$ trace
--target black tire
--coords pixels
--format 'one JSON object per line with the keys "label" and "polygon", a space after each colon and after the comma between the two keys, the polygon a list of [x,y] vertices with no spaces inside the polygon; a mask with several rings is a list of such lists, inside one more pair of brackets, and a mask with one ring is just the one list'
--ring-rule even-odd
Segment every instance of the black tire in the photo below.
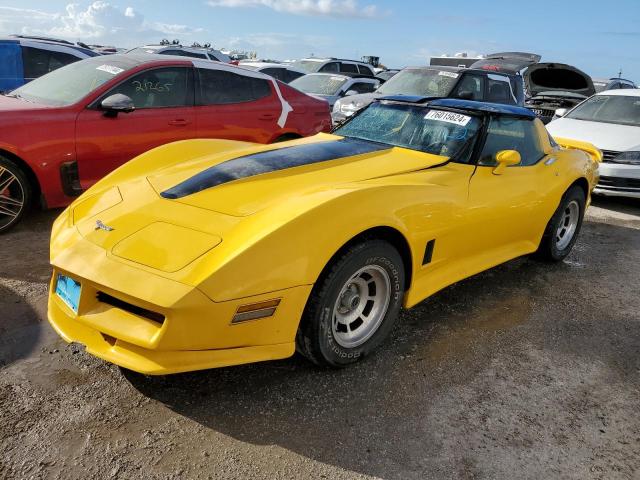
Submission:
{"label": "black tire", "polygon": [[[375,238],[354,245],[348,248],[332,261],[314,287],[304,311],[296,339],[297,350],[314,363],[322,366],[343,367],[358,361],[376,349],[390,333],[401,309],[404,292],[405,270],[401,256],[395,248],[387,242]],[[334,313],[345,307],[338,300],[344,301],[345,296],[353,292],[346,286],[355,284],[366,285],[366,295],[363,288],[357,289],[352,300],[358,299],[360,307],[352,306],[352,312],[358,317],[351,323],[338,324]],[[359,340],[364,343],[351,346],[342,344],[346,333],[334,332],[342,327],[349,330],[355,325],[354,332],[363,327],[362,333],[370,332]],[[370,307],[371,291],[382,299],[376,306]],[[368,272],[373,272],[379,282],[380,287],[376,287],[376,280]],[[366,315],[370,315],[366,321],[362,320]],[[380,313],[373,314],[378,308]],[[372,280],[366,280],[367,274]]]}
{"label": "black tire", "polygon": [[[579,235],[584,216],[586,201],[583,189],[576,185],[568,190],[562,198],[559,206],[550,220],[547,226],[538,249],[535,254],[536,258],[547,261],[556,262],[562,261],[571,251]],[[577,224],[570,240],[567,244],[563,244],[558,235],[561,226],[565,227],[567,211],[573,203],[578,205],[578,217]]]}
{"label": "black tire", "polygon": [[[6,157],[0,156],[0,234],[9,230],[20,222],[31,206],[33,193],[32,188],[27,176],[21,168],[14,162]],[[15,202],[22,202],[21,206],[16,205]]]}

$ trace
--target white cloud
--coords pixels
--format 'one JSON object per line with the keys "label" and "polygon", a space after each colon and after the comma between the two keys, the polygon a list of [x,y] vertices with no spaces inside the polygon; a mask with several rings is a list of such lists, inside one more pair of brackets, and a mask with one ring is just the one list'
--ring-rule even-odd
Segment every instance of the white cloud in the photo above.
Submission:
{"label": "white cloud", "polygon": [[266,7],[276,11],[299,15],[311,15],[333,17],[341,17],[370,18],[378,16],[379,12],[375,5],[368,5],[360,7],[357,0],[210,0],[206,3],[213,7],[243,8],[250,7]]}
{"label": "white cloud", "polygon": [[123,10],[105,1],[94,1],[85,9],[79,9],[78,4],[68,4],[64,12],[51,13],[38,10],[7,7],[0,7],[0,33],[4,34],[43,35],[88,42],[109,43],[121,46],[129,46],[156,41],[167,35],[180,35],[182,40],[188,40],[204,30],[187,26],[146,21],[142,15],[129,6]]}

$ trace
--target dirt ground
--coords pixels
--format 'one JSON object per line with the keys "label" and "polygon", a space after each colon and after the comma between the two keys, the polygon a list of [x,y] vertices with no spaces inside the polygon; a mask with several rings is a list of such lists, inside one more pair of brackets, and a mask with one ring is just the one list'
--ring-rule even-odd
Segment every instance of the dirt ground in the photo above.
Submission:
{"label": "dirt ground", "polygon": [[158,378],[129,374],[84,353],[79,345],[67,345],[54,334],[46,322],[49,227],[57,212],[39,213],[0,241],[0,479],[161,479],[170,478],[343,479],[376,477],[393,479],[640,479],[640,202],[598,199],[590,210],[574,253],[562,264],[548,265],[521,258],[452,286],[402,316],[391,338],[378,354],[347,370],[320,370],[297,356],[288,360]]}

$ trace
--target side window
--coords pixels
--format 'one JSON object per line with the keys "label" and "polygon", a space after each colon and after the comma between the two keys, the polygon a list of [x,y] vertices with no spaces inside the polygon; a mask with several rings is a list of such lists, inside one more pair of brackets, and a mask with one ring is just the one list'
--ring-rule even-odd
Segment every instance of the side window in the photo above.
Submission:
{"label": "side window", "polygon": [[374,76],[374,74],[370,68],[366,66],[362,65],[358,65],[359,73],[362,75],[370,76]]}
{"label": "side window", "polygon": [[302,76],[304,76],[304,73],[296,72],[298,71],[287,70],[285,83],[288,83]]}
{"label": "side window", "polygon": [[545,155],[539,141],[539,136],[535,126],[534,120],[528,120],[505,117],[492,117],[488,130],[486,141],[480,156],[479,165],[492,166],[496,165],[495,155],[499,152],[505,150],[515,150],[519,152],[522,158],[521,163],[517,166],[529,166],[538,163]]}
{"label": "side window", "polygon": [[189,79],[189,69],[182,67],[171,67],[148,70],[133,76],[114,88],[105,95],[108,96],[119,93],[128,96],[133,100],[135,107],[139,109],[189,106],[193,104],[192,95],[192,90]]}
{"label": "side window", "polygon": [[484,96],[483,94],[484,90],[484,77],[476,75],[468,74],[469,75],[464,75],[453,92],[453,96],[470,100],[475,100],[482,101]]}
{"label": "side window", "polygon": [[339,66],[337,62],[331,62],[326,64],[321,68],[320,68],[319,72],[326,73],[338,73],[339,71]]}
{"label": "side window", "polygon": [[200,82],[200,105],[216,105],[240,103],[254,101],[271,95],[270,81],[266,80],[238,74],[229,71],[209,69],[197,69]]}
{"label": "side window", "polygon": [[282,68],[276,68],[274,67],[270,68],[266,68],[260,71],[263,73],[267,75],[269,75],[277,79],[282,81],[286,81],[286,70]]}
{"label": "side window", "polygon": [[73,62],[80,60],[78,57],[66,53],[50,51],[37,48],[27,47],[22,47],[22,54],[24,69],[24,78],[31,79],[37,78],[56,69]]}
{"label": "side window", "polygon": [[348,90],[354,90],[361,94],[374,92],[375,88],[375,84],[371,83],[363,82],[356,82],[349,87]]}
{"label": "side window", "polygon": [[340,66],[340,71],[343,73],[353,73],[357,74],[359,73],[357,64],[345,63],[341,63]]}
{"label": "side window", "polygon": [[514,104],[515,102],[511,94],[509,80],[505,76],[504,81],[493,79],[490,76],[487,80],[488,84],[488,92],[486,100],[488,102],[504,104]]}

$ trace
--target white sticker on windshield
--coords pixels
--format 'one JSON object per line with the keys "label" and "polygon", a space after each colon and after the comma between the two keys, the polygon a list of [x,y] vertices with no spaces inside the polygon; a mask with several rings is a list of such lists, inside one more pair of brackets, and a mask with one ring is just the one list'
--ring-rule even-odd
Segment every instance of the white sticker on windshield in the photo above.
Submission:
{"label": "white sticker on windshield", "polygon": [[459,74],[454,72],[445,71],[441,71],[437,74],[440,76],[444,76],[452,78],[458,78]]}
{"label": "white sticker on windshield", "polygon": [[457,113],[444,111],[434,110],[430,110],[424,118],[430,120],[435,120],[453,124],[461,126],[466,126],[470,121],[472,117]]}
{"label": "white sticker on windshield", "polygon": [[124,71],[123,69],[114,66],[108,65],[102,65],[98,67],[95,69],[100,70],[109,73],[113,75],[116,75]]}

